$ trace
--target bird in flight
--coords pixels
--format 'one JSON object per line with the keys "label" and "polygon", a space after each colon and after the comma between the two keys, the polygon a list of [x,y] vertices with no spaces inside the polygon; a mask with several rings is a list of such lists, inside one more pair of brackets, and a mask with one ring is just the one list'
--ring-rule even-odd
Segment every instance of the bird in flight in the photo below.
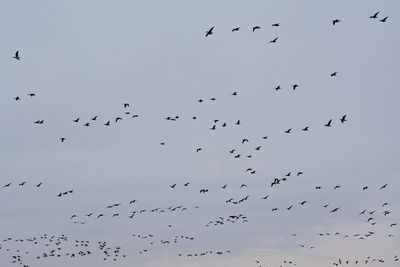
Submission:
{"label": "bird in flight", "polygon": [[276,41],[277,41],[279,37],[276,37],[276,38],[268,42],[271,43],[276,43]]}
{"label": "bird in flight", "polygon": [[334,26],[338,23],[342,21],[339,19],[335,19],[333,20],[332,21],[332,22]]}
{"label": "bird in flight", "polygon": [[235,27],[237,28],[233,28],[232,31],[233,32],[241,30],[240,29],[240,27]]}
{"label": "bird in flight", "polygon": [[332,120],[331,118],[328,122],[328,123],[325,124],[326,127],[331,127]]}
{"label": "bird in flight", "polygon": [[337,76],[337,72],[334,72],[329,75],[332,77]]}
{"label": "bird in flight", "polygon": [[292,85],[293,90],[296,90],[297,86],[298,87],[300,86],[297,84],[293,84],[295,85]]}
{"label": "bird in flight", "polygon": [[343,115],[341,119],[340,118],[341,123],[344,123],[346,120],[346,116],[348,115]]}
{"label": "bird in flight", "polygon": [[388,18],[388,16],[386,16],[386,17],[380,20],[380,22],[386,22],[386,21]]}
{"label": "bird in flight", "polygon": [[256,30],[260,29],[262,27],[258,26],[253,26],[252,29],[253,32]]}
{"label": "bird in flight", "polygon": [[284,132],[286,133],[291,133],[292,128],[289,128],[289,129]]}
{"label": "bird in flight", "polygon": [[281,25],[279,23],[275,23],[271,25],[274,27],[279,27]]}
{"label": "bird in flight", "polygon": [[378,15],[380,12],[376,12],[374,15],[370,16],[370,19],[376,19]]}
{"label": "bird in flight", "polygon": [[62,143],[67,139],[63,137],[62,137],[60,139]]}
{"label": "bird in flight", "polygon": [[206,37],[213,34],[213,32],[214,26],[212,27],[207,31],[206,32],[205,38]]}
{"label": "bird in flight", "polygon": [[309,130],[309,126],[308,126],[304,128],[303,127],[302,131],[308,131]]}
{"label": "bird in flight", "polygon": [[19,60],[22,58],[19,56],[19,51],[16,51],[14,56],[13,57],[14,59]]}

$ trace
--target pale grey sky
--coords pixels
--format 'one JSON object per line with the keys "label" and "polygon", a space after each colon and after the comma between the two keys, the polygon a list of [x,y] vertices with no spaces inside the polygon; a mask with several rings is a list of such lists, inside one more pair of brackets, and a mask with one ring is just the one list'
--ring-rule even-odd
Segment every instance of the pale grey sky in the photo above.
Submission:
{"label": "pale grey sky", "polygon": [[[0,1],[0,122],[0,199],[1,203],[0,266],[12,266],[12,255],[21,255],[24,264],[31,266],[290,266],[282,261],[291,260],[299,266],[330,266],[339,260],[384,259],[388,266],[397,266],[393,258],[399,250],[398,226],[399,202],[396,192],[399,187],[399,144],[397,119],[400,95],[397,86],[397,77],[400,72],[398,1],[203,1],[5,1]],[[33,245],[25,240],[45,234],[58,236],[65,234],[69,238],[60,251],[63,256],[35,259],[58,246]],[[114,262],[104,261],[96,241],[107,241],[110,247],[120,246],[126,257]],[[90,240],[91,255],[70,259],[65,253],[79,252],[74,240]],[[241,214],[249,221],[205,227],[208,222]],[[288,172],[292,173],[287,181],[270,188],[274,178],[283,178]],[[211,250],[225,254],[186,257]],[[236,205],[225,201],[232,198],[236,201],[247,196],[248,200]],[[361,241],[353,234],[368,235],[368,230],[375,233]],[[153,234],[153,238],[139,239],[131,235]],[[130,211],[147,210],[129,219]],[[204,33],[213,25],[214,33],[206,38]],[[20,51],[21,61],[12,58],[16,50]],[[195,238],[174,241],[175,235]],[[169,116],[180,116],[176,121],[164,120]],[[148,211],[155,208],[166,209],[164,213]],[[348,120],[342,124],[339,120],[345,113]],[[57,193],[75,190],[59,198]],[[379,11],[378,20],[368,17]],[[254,175],[244,171],[249,168],[257,171]],[[365,209],[373,214],[357,215]],[[209,189],[207,194],[199,194],[200,189]],[[115,203],[121,203],[119,207],[105,208]],[[33,124],[38,120],[45,120],[43,125]],[[255,24],[262,28],[252,33]],[[182,206],[172,213],[167,209]],[[333,27],[333,19],[342,20]],[[335,207],[341,207],[337,212],[329,213]],[[324,126],[331,118],[331,128]],[[378,21],[388,15],[386,23]],[[210,130],[216,120],[216,131]],[[278,36],[277,43],[268,43]],[[292,84],[300,85],[294,92]],[[238,33],[230,31],[240,26]],[[283,132],[291,127],[290,135]],[[250,142],[241,144],[243,137]],[[110,120],[110,127],[102,125]],[[392,212],[384,217],[384,210]],[[171,244],[160,244],[167,239]],[[123,119],[115,123],[116,116]]]}

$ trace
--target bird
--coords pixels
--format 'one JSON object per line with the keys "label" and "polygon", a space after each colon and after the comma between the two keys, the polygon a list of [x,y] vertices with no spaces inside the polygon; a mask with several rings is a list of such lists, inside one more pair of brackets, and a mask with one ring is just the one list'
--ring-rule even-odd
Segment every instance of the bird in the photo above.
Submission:
{"label": "bird", "polygon": [[286,133],[291,133],[292,128],[289,128],[289,129],[284,132]]}
{"label": "bird", "polygon": [[63,137],[62,137],[60,139],[62,143],[67,139]]}
{"label": "bird", "polygon": [[97,117],[97,115],[92,118],[90,119],[94,121],[97,120],[98,115]]}
{"label": "bird", "polygon": [[203,148],[198,148],[197,147],[196,152],[200,152],[202,149]]}
{"label": "bird", "polygon": [[334,19],[333,21],[332,19],[332,23],[334,26],[338,23],[342,21],[339,19]]}
{"label": "bird", "polygon": [[276,23],[272,24],[272,27],[279,27],[281,25],[279,23]]}
{"label": "bird", "polygon": [[77,123],[78,121],[79,123],[80,118],[78,117],[79,118],[72,120]]}
{"label": "bird", "polygon": [[37,96],[33,93],[29,93],[28,96],[32,97],[35,96]]}
{"label": "bird", "polygon": [[107,126],[110,126],[110,121],[108,121],[103,125]]}
{"label": "bird", "polygon": [[20,186],[24,186],[22,185],[26,184],[25,180],[24,182],[22,182],[18,185]]}
{"label": "bird", "polygon": [[117,121],[122,120],[122,118],[120,117],[116,117],[115,122],[119,122]]}
{"label": "bird", "polygon": [[303,127],[302,131],[308,131],[309,130],[309,126],[308,126],[304,128]]}
{"label": "bird", "polygon": [[233,32],[241,30],[240,29],[240,27],[235,27],[237,28],[233,28],[232,31]]}
{"label": "bird", "polygon": [[242,144],[246,143],[244,142],[249,142],[249,140],[245,138],[243,139],[242,140]]}
{"label": "bird", "polygon": [[240,125],[240,120],[239,120],[234,124],[239,125]]}
{"label": "bird", "polygon": [[380,22],[386,22],[388,18],[388,16],[386,16],[386,17],[380,20]]}
{"label": "bird", "polygon": [[169,186],[173,189],[174,187],[175,189],[176,183],[172,185]]}
{"label": "bird", "polygon": [[206,32],[205,38],[206,37],[213,34],[213,32],[214,26],[212,27],[207,31]]}
{"label": "bird", "polygon": [[279,85],[275,87],[275,91],[277,91],[281,89],[280,85]]}
{"label": "bird", "polygon": [[276,38],[268,42],[271,43],[276,43],[276,41],[277,41],[279,37],[276,37]]}
{"label": "bird", "polygon": [[343,115],[341,119],[340,118],[341,123],[344,123],[346,120],[346,116],[348,115],[344,114],[346,115]]}
{"label": "bird", "polygon": [[37,184],[36,187],[40,187],[42,185],[42,181],[41,183]]}
{"label": "bird", "polygon": [[237,94],[236,90],[235,92],[231,93],[231,95],[236,96]]}
{"label": "bird", "polygon": [[297,84],[293,84],[295,85],[292,85],[293,90],[296,90],[297,87],[298,89],[299,85]]}
{"label": "bird", "polygon": [[20,97],[18,96],[14,98],[17,102],[18,101],[20,100]]}
{"label": "bird", "polygon": [[331,119],[324,125],[327,127],[331,127],[332,119]]}
{"label": "bird", "polygon": [[13,183],[9,183],[5,185],[4,184],[3,188],[7,187],[11,187],[9,186]]}
{"label": "bird", "polygon": [[388,184],[384,184],[386,185],[381,186],[379,190],[381,190],[387,187]]}
{"label": "bird", "polygon": [[376,12],[376,13],[373,14],[375,15],[370,16],[370,19],[376,19],[378,15],[380,12]]}
{"label": "bird", "polygon": [[186,187],[191,183],[189,182],[188,182],[183,185]]}
{"label": "bird", "polygon": [[329,75],[332,77],[337,76],[337,72],[334,72]]}
{"label": "bird", "polygon": [[90,126],[90,122],[89,124],[88,122],[84,124],[84,126],[89,127]]}
{"label": "bird", "polygon": [[130,106],[130,104],[128,103],[123,103],[123,107],[126,108]]}
{"label": "bird", "polygon": [[253,32],[256,30],[260,29],[262,27],[258,26],[253,26],[252,29]]}
{"label": "bird", "polygon": [[19,60],[22,58],[19,56],[19,52],[18,49],[15,53],[15,55],[13,57],[14,59]]}

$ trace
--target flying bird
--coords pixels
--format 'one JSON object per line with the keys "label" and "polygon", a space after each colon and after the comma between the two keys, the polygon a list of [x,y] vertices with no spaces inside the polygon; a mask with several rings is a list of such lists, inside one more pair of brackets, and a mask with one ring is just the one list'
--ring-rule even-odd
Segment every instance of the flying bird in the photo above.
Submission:
{"label": "flying bird", "polygon": [[380,12],[376,12],[374,15],[370,16],[370,19],[376,19],[378,15]]}
{"label": "flying bird", "polygon": [[260,29],[262,27],[258,26],[253,26],[252,29],[253,32],[256,30]]}
{"label": "flying bird", "polygon": [[380,22],[386,22],[388,18],[388,16],[386,16],[386,17],[380,20]]}
{"label": "flying bird", "polygon": [[277,41],[279,37],[276,37],[276,38],[268,42],[271,43],[276,43],[276,41]]}
{"label": "flying bird", "polygon": [[339,19],[335,19],[333,20],[332,21],[332,22],[334,26],[338,23],[342,21]]}
{"label": "flying bird", "polygon": [[236,27],[238,28],[234,28],[233,27],[232,32],[239,31],[240,29],[240,27]]}
{"label": "flying bird", "polygon": [[213,32],[214,26],[212,27],[207,31],[206,32],[205,38],[206,37],[213,34]]}
{"label": "flying bird", "polygon": [[14,56],[13,57],[14,59],[19,60],[22,58],[19,56],[19,51],[16,51]]}

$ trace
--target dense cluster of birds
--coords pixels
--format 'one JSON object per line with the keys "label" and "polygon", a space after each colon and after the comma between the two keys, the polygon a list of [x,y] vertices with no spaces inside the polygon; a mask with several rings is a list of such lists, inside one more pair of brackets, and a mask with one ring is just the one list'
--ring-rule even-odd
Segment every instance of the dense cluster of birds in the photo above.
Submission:
{"label": "dense cluster of birds", "polygon": [[[118,261],[130,255],[123,253],[121,246],[110,245],[107,241],[72,240],[65,235],[45,235],[21,239],[5,238],[0,244],[0,251],[4,251],[12,263],[27,267],[35,264],[26,263],[28,258],[43,262],[48,258],[77,258],[92,255],[98,255],[102,260]],[[256,201],[266,203],[276,196],[278,188],[294,179],[303,179],[304,170],[291,170],[278,177],[271,177],[269,182],[265,182],[265,187],[260,189],[259,195],[255,195],[253,191],[248,190],[251,181],[239,184],[222,184],[216,188],[206,184],[199,184],[194,181],[188,181],[182,184],[175,182],[166,183],[165,186],[172,194],[181,188],[200,195],[205,198],[211,194],[223,191],[229,193],[231,188],[239,188],[244,194],[240,196],[230,196],[225,200],[225,204],[234,206],[252,201]],[[67,219],[74,224],[94,223],[109,218],[114,221],[129,219],[133,222],[137,217],[147,215],[173,214],[179,216],[185,212],[191,212],[200,209],[200,205],[192,206],[184,204],[166,204],[162,207],[137,207],[139,200],[134,199],[128,202],[117,202],[102,208],[94,208],[90,211],[71,214]],[[79,116],[71,117],[70,121],[66,122],[78,127],[91,127],[99,123],[101,127],[108,127],[132,119],[139,118],[139,114],[135,113],[131,110],[131,103],[121,103],[121,110],[119,114],[108,115],[107,119],[95,114],[89,117]],[[398,223],[393,217],[386,219],[392,212],[389,208],[391,203],[383,202],[378,207],[368,207],[354,214],[360,217],[369,227],[373,227],[378,223],[383,225],[391,232],[386,236],[390,238],[395,236]],[[257,140],[246,137],[239,139],[230,150],[225,152],[234,159],[254,159],[257,154],[262,152],[266,142],[274,142],[270,135],[260,134]],[[185,241],[195,242],[197,238],[191,235],[176,234],[172,237],[156,238],[156,234],[130,234],[134,238],[147,243],[136,253],[140,255],[149,253],[154,246],[158,245],[162,246],[175,244]],[[298,208],[322,209],[333,216],[341,211],[343,207],[328,203],[316,203],[307,199],[302,199],[297,202],[286,205],[275,206],[271,205],[267,207],[273,214],[288,213]],[[316,127],[329,128],[346,124],[349,116],[342,111],[338,117],[329,117],[325,120],[311,125],[305,124],[300,128],[290,127],[276,131],[283,135],[290,134],[296,132],[303,133],[311,131]],[[248,223],[251,218],[241,213],[234,213],[211,219],[205,224],[201,222],[207,228],[216,228],[230,224],[241,225]],[[372,229],[355,233],[332,232],[328,231],[315,233],[317,238],[331,238],[354,239],[361,241],[373,238],[377,230]],[[209,121],[208,131],[217,131],[227,127],[239,127],[246,121],[240,118],[230,121],[214,118]],[[387,264],[388,260],[368,256],[358,259],[339,259],[331,263],[336,266],[343,265],[377,263]],[[222,249],[218,250],[206,250],[199,252],[180,252],[178,256],[187,258],[216,255],[218,256],[232,254],[231,250]],[[198,114],[186,118],[177,114],[163,116],[164,121],[175,122],[182,120],[198,120]],[[11,181],[2,186],[2,190],[8,190],[29,185],[26,181]],[[330,190],[337,192],[343,189],[342,185],[335,184],[330,188],[320,185],[312,185],[311,190],[319,191]],[[390,185],[384,184],[376,189],[366,185],[358,185],[361,191],[384,190]],[[373,13],[369,18],[384,23],[388,21],[388,16],[379,17],[380,12]],[[257,176],[258,172],[254,167],[249,166],[242,170],[244,174]],[[315,245],[305,243],[300,240],[295,240],[301,248],[310,250],[315,249]],[[192,101],[201,104],[207,101],[214,102],[218,100],[214,97],[204,97]],[[72,189],[53,194],[59,198],[70,195],[76,191]],[[293,260],[283,259],[281,266],[295,266],[298,264]],[[21,244],[28,244],[33,247],[35,252],[31,253],[28,249],[21,249],[17,246]],[[302,89],[298,83],[294,83],[287,87],[296,92]],[[206,31],[205,38],[215,34],[215,25]],[[248,29],[254,33],[264,28],[258,24]],[[69,140],[69,136],[59,136],[54,139],[64,143]],[[40,118],[32,123],[42,125],[46,122],[46,118]],[[21,62],[20,51],[16,51],[12,58]],[[279,37],[272,37],[268,44],[278,44]],[[281,90],[286,86],[277,85],[270,90],[277,92]],[[196,147],[193,152],[198,153],[205,151],[205,147]],[[332,20],[333,27],[343,22],[337,18]],[[256,266],[264,266],[263,260],[255,259]],[[340,74],[337,70],[328,74],[333,78]],[[24,100],[24,96],[15,96],[14,100],[19,102]],[[227,97],[239,97],[239,92],[235,91]],[[37,93],[28,93],[27,98],[37,97]],[[41,182],[31,184],[37,188],[43,186]],[[300,238],[298,233],[291,233],[292,238]],[[273,23],[271,27],[281,27],[281,23]],[[400,259],[396,254],[391,261],[396,262]],[[239,32],[243,28],[235,27],[232,32]],[[169,142],[164,140],[159,145],[164,146]],[[173,224],[167,224],[166,228],[173,228]]]}

